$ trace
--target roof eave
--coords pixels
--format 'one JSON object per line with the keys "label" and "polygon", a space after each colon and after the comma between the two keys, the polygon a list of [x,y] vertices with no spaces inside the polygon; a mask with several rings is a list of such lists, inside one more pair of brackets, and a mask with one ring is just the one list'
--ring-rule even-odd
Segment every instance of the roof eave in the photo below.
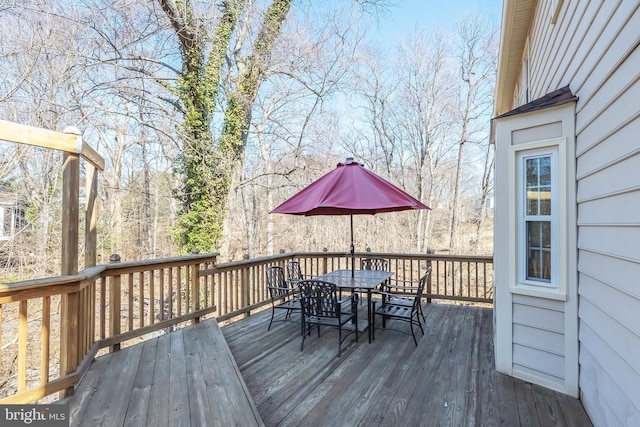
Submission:
{"label": "roof eave", "polygon": [[512,102],[515,88],[520,73],[522,58],[530,25],[534,15],[536,0],[504,0],[500,42],[500,53],[498,63],[496,92],[494,110],[494,116],[498,116],[513,108]]}

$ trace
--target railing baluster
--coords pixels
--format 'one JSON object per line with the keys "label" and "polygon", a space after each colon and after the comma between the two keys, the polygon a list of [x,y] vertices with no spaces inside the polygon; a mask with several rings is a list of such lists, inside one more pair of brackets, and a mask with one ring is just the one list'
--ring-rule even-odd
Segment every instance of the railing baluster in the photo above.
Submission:
{"label": "railing baluster", "polygon": [[107,304],[106,299],[106,282],[107,278],[103,276],[100,280],[100,315],[100,327],[99,338],[103,340],[106,336],[106,308]]}
{"label": "railing baluster", "polygon": [[26,380],[27,358],[27,306],[28,300],[22,300],[19,304],[18,333],[18,367],[17,365],[18,373],[18,392],[26,390]]}
{"label": "railing baluster", "polygon": [[166,269],[162,268],[159,271],[160,288],[159,293],[159,302],[161,306],[159,310],[160,314],[160,321],[165,320],[165,312],[167,309],[167,305],[168,303],[166,298],[165,289],[165,279]]}
{"label": "railing baluster", "polygon": [[49,374],[50,344],[50,306],[51,296],[46,296],[42,298],[42,314],[41,337],[41,349],[40,372],[40,384],[45,384],[48,382]]}
{"label": "railing baluster", "polygon": [[178,312],[177,315],[179,318],[182,314],[182,267],[176,267],[176,306]]}
{"label": "railing baluster", "polygon": [[173,318],[174,308],[173,310],[174,294],[173,288],[174,278],[173,280],[175,268],[173,267],[172,267],[168,269],[168,298],[169,304],[168,317],[169,319]]}
{"label": "railing baluster", "polygon": [[[199,302],[199,298],[200,294],[199,289],[199,279],[198,274],[199,268],[199,264],[193,264],[190,266],[191,270],[191,278],[192,296],[191,301],[192,299],[192,311],[197,311],[200,309]],[[200,319],[198,317],[193,319],[193,323],[198,323]]]}
{"label": "railing baluster", "polygon": [[134,295],[133,272],[128,275],[128,314],[127,312],[128,320],[128,329],[129,331],[133,330],[133,326],[134,308],[133,309]]}
{"label": "railing baluster", "polygon": [[184,279],[182,283],[184,284],[184,312],[185,314],[190,312],[191,296],[191,291],[190,274],[190,267],[191,266],[187,265],[182,268]]}
{"label": "railing baluster", "polygon": [[139,306],[139,327],[144,327],[145,322],[144,321],[145,318],[144,313],[145,308],[144,299],[145,292],[144,291],[146,285],[144,279],[145,274],[144,271],[138,272],[139,292],[138,300]]}
{"label": "railing baluster", "polygon": [[[121,330],[121,289],[121,275],[117,275],[112,277],[110,285],[110,332],[110,336],[114,336],[120,334]],[[118,343],[110,347],[110,352],[116,351],[120,349],[120,344]]]}
{"label": "railing baluster", "polygon": [[156,270],[151,270],[149,273],[149,316],[148,323],[152,326],[155,322],[155,301],[156,295],[155,284],[155,280]]}

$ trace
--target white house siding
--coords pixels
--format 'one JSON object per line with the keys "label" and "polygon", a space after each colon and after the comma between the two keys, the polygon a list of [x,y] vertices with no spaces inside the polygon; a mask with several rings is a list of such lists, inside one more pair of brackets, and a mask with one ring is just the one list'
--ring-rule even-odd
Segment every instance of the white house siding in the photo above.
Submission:
{"label": "white house siding", "polygon": [[[640,137],[640,0],[609,1],[586,1],[564,0],[556,24],[551,26],[551,1],[539,0],[529,33],[530,99],[535,99],[557,89],[568,85],[579,98],[576,108],[576,150],[579,310],[580,392],[585,407],[596,426],[640,426]],[[515,95],[513,109],[522,103],[524,81],[520,80]]]}
{"label": "white house siding", "polygon": [[564,335],[564,304],[559,301],[550,300],[515,294],[513,298],[513,371],[516,376],[527,378],[543,378],[545,382],[560,384],[564,383],[564,356],[565,352]]}

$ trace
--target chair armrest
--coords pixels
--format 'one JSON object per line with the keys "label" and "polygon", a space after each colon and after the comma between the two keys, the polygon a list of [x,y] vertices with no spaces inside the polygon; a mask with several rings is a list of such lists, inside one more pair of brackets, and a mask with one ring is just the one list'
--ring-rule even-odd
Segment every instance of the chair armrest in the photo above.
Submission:
{"label": "chair armrest", "polygon": [[[375,293],[380,295],[382,300],[381,303],[383,307],[387,306],[396,307],[412,307],[416,298],[415,294],[412,295],[406,294],[390,293],[386,292],[380,291]],[[375,312],[375,305],[376,301],[374,299],[373,304],[373,308]]]}
{"label": "chair armrest", "polygon": [[339,305],[352,301],[353,299],[353,294],[343,297],[339,300],[338,299],[338,304],[341,304]]}
{"label": "chair armrest", "polygon": [[[417,286],[412,286],[394,285],[386,284],[385,283],[384,288],[388,290],[391,289],[396,289],[402,291],[418,291],[419,287]],[[408,292],[406,293],[410,293],[412,292]]]}
{"label": "chair armrest", "polygon": [[385,284],[389,286],[407,286],[411,287],[412,286],[417,287],[420,281],[419,279],[410,280],[402,279],[389,279]]}
{"label": "chair armrest", "polygon": [[294,291],[294,289],[290,287],[281,287],[271,286],[267,286],[268,289],[287,290],[285,291]]}
{"label": "chair armrest", "polygon": [[399,297],[399,294],[382,291],[374,291],[373,290],[372,295],[376,294],[375,295],[385,296],[390,298],[394,298]]}
{"label": "chair armrest", "polygon": [[314,276],[312,275],[302,275],[302,278],[300,279],[288,279],[286,280],[287,282],[292,284],[296,284],[302,281],[306,280],[310,280],[314,278]]}

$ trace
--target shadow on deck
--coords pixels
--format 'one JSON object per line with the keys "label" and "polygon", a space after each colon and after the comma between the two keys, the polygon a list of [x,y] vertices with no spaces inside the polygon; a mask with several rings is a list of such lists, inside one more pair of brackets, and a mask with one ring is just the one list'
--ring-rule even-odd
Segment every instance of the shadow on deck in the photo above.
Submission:
{"label": "shadow on deck", "polygon": [[[215,321],[206,321],[97,359],[83,379],[70,403],[73,425],[237,425],[242,426],[260,424],[260,417],[266,426],[406,426],[471,425],[591,426],[579,400],[497,373],[493,363],[492,309],[455,305],[425,304],[426,325],[425,336],[420,335],[417,348],[410,336],[393,330],[376,329],[376,340],[368,345],[366,332],[356,344],[351,334],[344,343],[342,357],[337,359],[337,332],[328,328],[323,329],[321,339],[314,333],[306,339],[304,351],[300,351],[299,323],[295,322],[277,322],[267,332],[270,310],[264,311],[222,327],[227,349]],[[390,321],[387,326],[408,331],[408,324]],[[222,355],[229,350],[233,355],[230,366]],[[229,381],[238,367],[242,377]]]}

